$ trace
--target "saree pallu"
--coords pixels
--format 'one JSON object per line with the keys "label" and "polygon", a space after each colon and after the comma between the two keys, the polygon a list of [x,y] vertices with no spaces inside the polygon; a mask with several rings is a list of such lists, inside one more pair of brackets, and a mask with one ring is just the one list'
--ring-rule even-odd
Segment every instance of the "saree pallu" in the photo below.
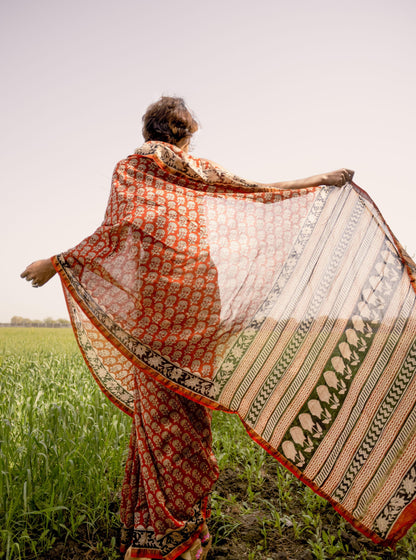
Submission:
{"label": "saree pallu", "polygon": [[116,166],[108,208],[102,226],[75,248],[52,259],[61,277],[74,330],[86,361],[105,394],[126,413],[133,414],[138,371],[183,396],[211,408],[239,414],[250,436],[326,500],[360,531],[382,545],[393,545],[414,522],[416,511],[416,327],[415,268],[367,194],[355,185],[281,191],[241,180],[210,161],[196,159],[165,143],[149,142]]}

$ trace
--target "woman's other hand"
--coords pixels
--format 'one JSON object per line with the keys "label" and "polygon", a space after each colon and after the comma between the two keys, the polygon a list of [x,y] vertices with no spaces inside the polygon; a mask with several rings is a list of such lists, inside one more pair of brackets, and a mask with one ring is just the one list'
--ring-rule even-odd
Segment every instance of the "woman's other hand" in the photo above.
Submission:
{"label": "woman's other hand", "polygon": [[344,168],[338,170],[323,174],[322,179],[321,185],[334,186],[341,187],[350,182],[354,175],[354,171]]}
{"label": "woman's other hand", "polygon": [[21,278],[25,278],[28,282],[32,282],[32,286],[37,288],[42,286],[48,282],[56,273],[54,268],[50,259],[44,259],[42,260],[36,261],[28,266],[21,275]]}

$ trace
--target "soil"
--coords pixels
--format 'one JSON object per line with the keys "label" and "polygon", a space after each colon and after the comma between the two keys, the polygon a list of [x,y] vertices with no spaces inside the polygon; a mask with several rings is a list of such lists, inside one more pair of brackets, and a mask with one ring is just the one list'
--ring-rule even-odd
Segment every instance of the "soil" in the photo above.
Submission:
{"label": "soil", "polygon": [[[315,560],[316,556],[311,551],[310,540],[314,540],[310,533],[305,537],[296,538],[294,529],[290,519],[283,517],[280,529],[268,529],[266,539],[264,535],[264,526],[271,517],[263,509],[244,515],[237,513],[239,507],[235,506],[235,522],[240,524],[228,539],[221,539],[217,542],[213,551],[209,553],[207,560],[249,560],[249,553],[257,549],[258,553],[255,558],[266,560]],[[319,513],[322,524],[322,530],[335,536],[337,540],[341,539],[344,547],[348,552],[340,552],[324,558],[349,560],[354,558],[364,547],[368,553],[368,558],[387,559],[393,560],[396,556],[392,550],[380,547],[364,536],[347,523],[345,529],[338,536],[337,529],[339,525],[339,516],[328,503]],[[239,476],[237,472],[227,468],[220,476],[216,489],[219,495],[227,499],[232,494],[238,496],[237,504],[247,499],[247,485]],[[273,475],[266,472],[263,476],[263,481],[256,496],[256,501],[261,504],[265,500],[279,504],[279,492],[273,480]],[[296,500],[290,509],[295,518],[301,519],[302,507]],[[232,507],[228,515],[233,516]]]}
{"label": "soil", "polygon": [[[210,530],[216,540],[214,545],[208,554],[208,560],[315,560],[316,556],[311,551],[311,543],[316,539],[310,530],[306,536],[295,537],[295,531],[289,517],[282,516],[280,528],[273,528],[271,515],[264,506],[265,501],[279,505],[279,491],[273,479],[275,471],[268,473],[266,467],[261,484],[255,491],[254,498],[242,514],[241,504],[247,504],[248,483],[235,470],[225,469],[221,474],[215,490],[224,504],[221,508],[222,520],[210,521]],[[111,546],[111,540],[118,542],[118,529],[98,528],[92,536],[85,528],[81,528],[77,537],[77,542],[73,540],[58,541],[48,553],[40,557],[43,560],[109,560],[121,560],[123,555],[115,553]],[[359,533],[347,523],[344,530],[340,531],[340,518],[329,504],[318,511],[321,520],[320,529],[333,536],[335,544],[341,540],[345,552],[336,551],[331,554],[327,553],[321,558],[349,560],[353,560],[362,549],[366,549],[368,560],[382,560],[404,558],[391,550],[380,547]],[[290,507],[291,517],[301,519],[302,507],[295,499]],[[97,548],[96,542],[104,543]],[[113,507],[118,508],[115,501]]]}

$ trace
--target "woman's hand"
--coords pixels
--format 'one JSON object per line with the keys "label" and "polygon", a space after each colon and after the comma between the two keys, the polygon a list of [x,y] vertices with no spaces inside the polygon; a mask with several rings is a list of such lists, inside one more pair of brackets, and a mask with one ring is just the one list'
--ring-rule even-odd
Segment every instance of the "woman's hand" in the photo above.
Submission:
{"label": "woman's hand", "polygon": [[344,168],[324,174],[322,174],[320,184],[322,185],[342,187],[347,183],[351,181],[354,175],[354,171]]}
{"label": "woman's hand", "polygon": [[32,282],[32,286],[36,288],[42,286],[48,282],[56,273],[54,268],[50,259],[46,259],[37,261],[29,265],[21,275],[21,278],[25,278],[28,282]]}

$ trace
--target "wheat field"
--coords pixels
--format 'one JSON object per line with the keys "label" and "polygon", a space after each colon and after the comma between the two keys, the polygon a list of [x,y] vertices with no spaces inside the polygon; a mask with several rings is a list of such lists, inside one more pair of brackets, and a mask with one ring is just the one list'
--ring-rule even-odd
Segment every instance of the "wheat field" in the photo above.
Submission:
{"label": "wheat field", "polygon": [[[1,328],[0,336],[0,558],[6,560],[41,558],[61,558],[118,559],[119,493],[131,421],[102,395],[85,365],[70,329],[26,328]],[[210,524],[215,546],[208,558],[225,560],[324,559],[336,558],[377,560],[381,559],[416,560],[416,533],[413,529],[399,544],[396,551],[381,549],[354,532],[328,504],[301,484],[289,473],[248,438],[237,418],[214,412],[213,423],[214,446],[222,473],[212,497],[213,512]]]}

